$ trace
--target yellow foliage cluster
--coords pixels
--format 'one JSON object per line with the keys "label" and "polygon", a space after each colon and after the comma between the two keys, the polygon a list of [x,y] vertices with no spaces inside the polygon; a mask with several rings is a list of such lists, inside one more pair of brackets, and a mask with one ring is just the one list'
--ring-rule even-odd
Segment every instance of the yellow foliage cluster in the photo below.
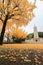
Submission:
{"label": "yellow foliage cluster", "polygon": [[[16,26],[20,27],[18,26],[27,25],[29,21],[30,22],[33,18],[34,17],[34,13],[33,13],[34,8],[36,8],[35,4],[32,4],[28,2],[28,0],[4,0],[4,3],[2,2],[3,0],[0,0],[0,12],[2,13],[0,14],[1,15],[0,18],[1,20],[3,20],[2,22],[4,22],[5,18],[8,13],[8,20],[7,21],[6,29],[9,29],[12,25],[16,24]],[[17,30],[17,34],[20,34],[22,36],[24,35],[22,34],[23,32],[21,30]],[[10,18],[10,15],[14,14],[15,15]],[[0,21],[0,25],[3,26]],[[15,33],[15,30],[14,33]],[[10,19],[9,18],[10,18]],[[21,32],[21,33],[20,33]],[[24,36],[25,36],[25,35]]]}
{"label": "yellow foliage cluster", "polygon": [[21,29],[14,28],[13,32],[12,30],[8,32],[5,33],[5,34],[16,37],[17,38],[26,38],[27,34],[26,32]]}

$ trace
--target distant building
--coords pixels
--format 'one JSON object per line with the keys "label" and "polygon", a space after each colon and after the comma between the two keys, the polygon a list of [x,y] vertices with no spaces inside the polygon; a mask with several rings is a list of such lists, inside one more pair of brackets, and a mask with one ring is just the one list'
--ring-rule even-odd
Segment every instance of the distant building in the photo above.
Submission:
{"label": "distant building", "polygon": [[38,31],[36,26],[34,26],[34,40],[37,42],[39,39]]}
{"label": "distant building", "polygon": [[25,43],[43,43],[43,38],[40,38],[38,34],[37,26],[34,26],[34,38],[27,40],[25,40]]}

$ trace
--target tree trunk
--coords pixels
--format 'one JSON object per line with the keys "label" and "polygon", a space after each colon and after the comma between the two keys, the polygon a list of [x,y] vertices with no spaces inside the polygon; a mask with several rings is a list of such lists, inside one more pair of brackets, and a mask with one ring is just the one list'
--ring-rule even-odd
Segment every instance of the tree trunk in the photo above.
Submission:
{"label": "tree trunk", "polygon": [[3,43],[3,40],[5,31],[7,20],[7,15],[6,18],[4,21],[1,34],[0,37],[0,45],[4,44]]}

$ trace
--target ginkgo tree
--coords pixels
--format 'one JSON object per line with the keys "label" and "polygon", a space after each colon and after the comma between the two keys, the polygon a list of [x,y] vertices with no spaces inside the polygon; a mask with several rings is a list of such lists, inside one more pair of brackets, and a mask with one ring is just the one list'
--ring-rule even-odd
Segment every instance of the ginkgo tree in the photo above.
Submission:
{"label": "ginkgo tree", "polygon": [[[5,33],[5,35],[6,35],[10,34],[8,35],[13,36],[17,38],[25,38],[27,35],[27,33],[21,29],[15,28],[13,28],[15,29],[11,31],[10,29],[10,31]],[[16,32],[17,32],[17,33],[16,34]]]}
{"label": "ginkgo tree", "polygon": [[[2,24],[2,28],[0,38],[0,44],[4,43],[3,42],[4,35],[5,31],[8,27],[14,25],[12,24],[16,24],[17,27],[20,26],[29,24],[27,23],[30,22],[34,16],[33,10],[34,10],[35,7],[36,9],[35,3],[32,4],[27,1],[29,0],[0,0],[0,20],[1,22],[0,23]],[[35,0],[35,1],[36,1],[37,0]],[[11,25],[10,26],[10,24],[11,24]],[[17,32],[16,31],[16,33],[17,33]]]}
{"label": "ginkgo tree", "polygon": [[[20,38],[21,41],[26,38],[27,34],[26,32],[21,29],[16,28],[18,27],[13,27],[13,30],[12,28],[9,30],[5,32],[5,36],[7,39],[6,43],[7,41],[7,43],[14,42],[16,41],[14,40],[19,40]],[[16,32],[17,32],[17,33],[16,34]],[[3,41],[4,41],[4,40],[3,39]]]}

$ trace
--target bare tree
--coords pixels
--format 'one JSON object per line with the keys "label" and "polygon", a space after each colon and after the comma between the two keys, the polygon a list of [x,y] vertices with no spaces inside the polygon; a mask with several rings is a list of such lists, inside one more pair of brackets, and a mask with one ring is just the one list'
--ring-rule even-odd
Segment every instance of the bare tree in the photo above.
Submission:
{"label": "bare tree", "polygon": [[[0,44],[4,43],[3,42],[3,39],[6,27],[6,24],[10,21],[11,21],[18,26],[25,25],[30,21],[31,21],[34,15],[33,13],[33,9],[36,7],[35,4],[32,4],[30,3],[26,0],[0,0],[0,19],[3,24],[0,38]],[[9,25],[9,24],[8,23],[8,25]],[[7,25],[7,27],[8,27],[8,26]]]}

